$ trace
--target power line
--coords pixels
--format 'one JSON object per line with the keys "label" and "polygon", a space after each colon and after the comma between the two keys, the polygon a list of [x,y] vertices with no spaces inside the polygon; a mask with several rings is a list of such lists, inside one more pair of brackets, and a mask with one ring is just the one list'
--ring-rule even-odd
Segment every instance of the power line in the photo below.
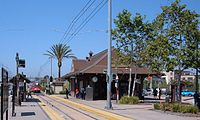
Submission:
{"label": "power line", "polygon": [[38,74],[38,76],[39,78],[41,73],[43,70],[45,66],[46,68],[46,64],[47,66],[50,62],[50,59],[46,60],[48,61],[44,61],[46,62],[40,66]]}
{"label": "power line", "polygon": [[89,15],[81,24],[73,33],[69,38],[66,43],[69,43],[74,37],[75,36],[79,33],[90,20],[101,10],[108,1],[109,0],[102,0],[104,1],[100,1],[102,2],[98,4],[95,8]]}
{"label": "power line", "polygon": [[93,0],[89,0],[86,4],[81,10],[75,17],[70,24],[62,37],[60,41],[61,44],[64,40],[69,34],[69,33],[72,29],[74,25],[86,12],[94,3],[96,0],[91,1]]}

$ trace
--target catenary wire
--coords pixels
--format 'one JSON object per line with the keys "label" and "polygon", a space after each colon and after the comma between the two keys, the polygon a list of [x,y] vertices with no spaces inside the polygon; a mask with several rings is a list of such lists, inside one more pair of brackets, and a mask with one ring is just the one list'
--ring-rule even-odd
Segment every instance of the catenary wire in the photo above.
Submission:
{"label": "catenary wire", "polygon": [[75,17],[70,24],[62,37],[60,41],[61,44],[67,36],[68,36],[74,25],[87,11],[95,2],[96,0],[91,1],[93,0],[89,0],[86,4],[81,10]]}
{"label": "catenary wire", "polygon": [[72,35],[71,33],[71,35],[66,42],[67,43],[68,43],[79,33],[90,20],[104,7],[108,0],[104,0],[99,4],[98,5],[91,13],[81,24],[73,33]]}

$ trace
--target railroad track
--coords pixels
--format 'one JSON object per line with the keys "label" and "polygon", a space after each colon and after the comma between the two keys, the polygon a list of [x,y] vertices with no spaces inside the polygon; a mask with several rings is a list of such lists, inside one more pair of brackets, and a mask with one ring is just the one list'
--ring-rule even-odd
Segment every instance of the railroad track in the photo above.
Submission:
{"label": "railroad track", "polygon": [[40,94],[38,94],[39,99],[43,101],[47,105],[58,112],[62,118],[69,120],[80,120],[78,119],[86,120],[84,119],[91,120],[98,120],[102,119],[100,120],[106,119],[100,116],[95,115],[91,113],[81,110],[77,108],[75,108],[57,99],[51,98],[51,97]]}

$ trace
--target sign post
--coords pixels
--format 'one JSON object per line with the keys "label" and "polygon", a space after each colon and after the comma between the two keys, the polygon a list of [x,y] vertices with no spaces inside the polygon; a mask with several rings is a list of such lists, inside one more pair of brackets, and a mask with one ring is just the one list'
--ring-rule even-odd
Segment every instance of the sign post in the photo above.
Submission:
{"label": "sign post", "polygon": [[3,68],[2,69],[2,77],[1,92],[1,120],[3,120],[4,112],[6,112],[6,120],[8,120],[8,102],[9,92],[8,77],[8,71]]}

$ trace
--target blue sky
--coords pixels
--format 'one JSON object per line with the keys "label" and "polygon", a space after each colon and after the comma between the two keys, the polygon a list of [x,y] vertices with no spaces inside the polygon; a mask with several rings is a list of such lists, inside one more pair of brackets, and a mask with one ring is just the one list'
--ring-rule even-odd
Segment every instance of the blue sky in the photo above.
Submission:
{"label": "blue sky", "polygon": [[[16,52],[20,52],[19,53],[20,58],[26,60],[26,68],[20,68],[19,72],[23,72],[28,76],[34,77],[40,75],[41,78],[45,75],[50,74],[50,61],[47,56],[44,56],[45,51],[49,49],[51,45],[55,44],[60,42],[65,30],[66,30],[72,20],[79,12],[89,0],[0,0],[0,66],[5,66],[9,71],[10,75],[14,75],[16,73],[15,56]],[[107,45],[108,40],[106,31],[107,27],[107,3],[88,23],[68,44],[71,48],[74,54],[79,58],[84,59],[88,54],[90,50],[95,54],[107,48],[108,44]],[[157,14],[161,13],[161,6],[165,5],[169,5],[173,0],[113,0],[112,9],[113,7],[113,18],[116,18],[117,14],[124,9],[130,10],[132,14],[139,13],[146,16],[146,20],[150,21],[154,19]],[[182,0],[182,3],[186,4],[188,9],[193,10],[200,14],[200,0]],[[64,59],[62,69],[62,74],[69,72],[71,67],[71,60]],[[94,5],[77,23],[81,23],[85,18],[91,11],[101,0],[97,0]],[[57,77],[57,65],[56,60],[53,60],[53,75]],[[64,42],[68,41],[67,37]]]}

